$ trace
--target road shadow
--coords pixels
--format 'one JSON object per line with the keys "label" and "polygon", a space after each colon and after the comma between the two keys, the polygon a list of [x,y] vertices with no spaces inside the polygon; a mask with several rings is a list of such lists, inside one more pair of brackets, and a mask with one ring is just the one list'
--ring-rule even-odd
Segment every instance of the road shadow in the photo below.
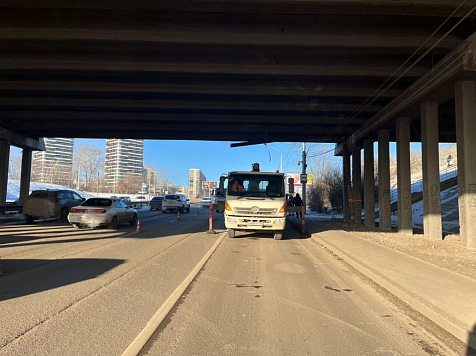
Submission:
{"label": "road shadow", "polygon": [[0,278],[0,301],[16,298],[41,292],[88,280],[93,279],[125,262],[125,260],[117,259],[107,259],[79,258],[77,259],[60,259],[56,260],[40,259],[2,259],[2,266],[4,273]]}
{"label": "road shadow", "polygon": [[[274,239],[274,235],[271,231],[267,232],[259,232],[245,231],[241,231],[237,230],[235,237],[237,239],[243,238],[244,239],[250,239],[254,240],[263,239]],[[290,224],[286,224],[286,227],[283,233],[282,240],[286,240],[301,239],[300,231],[296,231]]]}

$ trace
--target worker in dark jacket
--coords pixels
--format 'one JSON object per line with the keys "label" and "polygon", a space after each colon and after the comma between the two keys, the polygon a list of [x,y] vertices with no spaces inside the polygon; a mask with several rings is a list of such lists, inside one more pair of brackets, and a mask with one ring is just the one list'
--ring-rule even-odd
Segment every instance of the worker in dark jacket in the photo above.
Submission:
{"label": "worker in dark jacket", "polygon": [[[299,194],[300,193],[297,193],[293,200],[294,206],[302,206],[303,204],[302,200]],[[297,213],[297,217],[302,217],[302,211],[300,211]]]}

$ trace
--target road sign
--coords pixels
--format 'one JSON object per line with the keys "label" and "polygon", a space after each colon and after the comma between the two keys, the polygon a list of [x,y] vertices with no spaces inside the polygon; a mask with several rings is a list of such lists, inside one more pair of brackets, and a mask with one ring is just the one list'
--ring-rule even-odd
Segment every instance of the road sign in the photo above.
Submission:
{"label": "road sign", "polygon": [[307,184],[307,174],[301,174],[300,176],[300,180],[301,184]]}

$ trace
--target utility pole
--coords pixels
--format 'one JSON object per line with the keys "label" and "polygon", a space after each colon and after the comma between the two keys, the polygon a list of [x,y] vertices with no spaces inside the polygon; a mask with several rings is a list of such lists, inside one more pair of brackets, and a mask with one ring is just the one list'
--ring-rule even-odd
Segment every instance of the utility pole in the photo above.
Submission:
{"label": "utility pole", "polygon": [[[302,173],[305,174],[306,174],[306,170],[307,166],[306,161],[306,144],[307,143],[303,142],[302,162]],[[305,183],[301,183],[302,185],[302,196],[303,206],[306,207],[306,186],[307,182]]]}

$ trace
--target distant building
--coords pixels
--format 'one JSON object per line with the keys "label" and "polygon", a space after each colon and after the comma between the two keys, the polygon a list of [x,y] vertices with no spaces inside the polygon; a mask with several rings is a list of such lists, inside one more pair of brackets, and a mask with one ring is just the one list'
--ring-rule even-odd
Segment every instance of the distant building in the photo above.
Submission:
{"label": "distant building", "polygon": [[115,193],[117,189],[124,193],[137,193],[141,186],[143,171],[143,140],[137,139],[106,139],[105,167],[105,184],[108,191]]}
{"label": "distant building", "polygon": [[148,192],[149,194],[151,193],[155,193],[157,189],[158,179],[158,175],[156,170],[154,170],[150,167],[143,167],[142,180],[142,185],[143,189],[141,190]]}
{"label": "distant building", "polygon": [[44,138],[46,151],[35,151],[33,156],[32,167],[31,181],[36,182],[57,184],[70,187],[72,183],[72,176],[73,154],[74,139],[70,138]]}
{"label": "distant building", "polygon": [[205,176],[201,171],[200,169],[193,168],[189,170],[189,183],[188,196],[191,198],[195,199],[200,197],[202,193],[202,182],[207,180]]}

